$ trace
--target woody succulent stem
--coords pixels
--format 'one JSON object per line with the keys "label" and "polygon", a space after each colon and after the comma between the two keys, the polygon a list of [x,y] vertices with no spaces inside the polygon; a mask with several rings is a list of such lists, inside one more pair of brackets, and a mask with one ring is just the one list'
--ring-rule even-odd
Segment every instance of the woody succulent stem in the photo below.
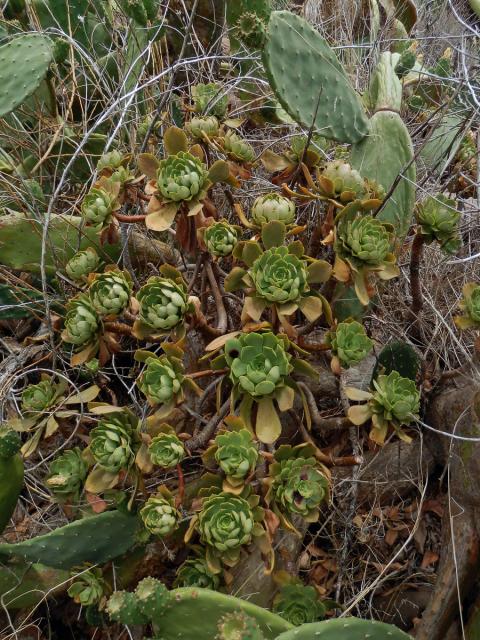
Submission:
{"label": "woody succulent stem", "polygon": [[420,270],[423,252],[424,239],[422,235],[417,232],[414,238],[412,245],[410,267],[410,282],[412,299],[411,310],[415,320],[423,307],[423,299],[420,280]]}
{"label": "woody succulent stem", "polygon": [[214,273],[211,262],[205,264],[207,276],[209,280],[210,286],[217,310],[217,328],[221,335],[227,331],[228,323],[228,319],[224,304],[221,290]]}

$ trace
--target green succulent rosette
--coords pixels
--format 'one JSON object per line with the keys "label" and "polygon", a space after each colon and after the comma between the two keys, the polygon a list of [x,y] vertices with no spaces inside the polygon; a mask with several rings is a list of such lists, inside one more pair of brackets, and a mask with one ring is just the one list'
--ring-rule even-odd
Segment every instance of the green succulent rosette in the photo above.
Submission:
{"label": "green succulent rosette", "polygon": [[222,119],[226,114],[228,106],[228,96],[223,88],[219,85],[215,83],[208,83],[206,84],[200,83],[192,87],[192,96],[194,103],[194,109],[196,113],[216,116],[218,118]]}
{"label": "green succulent rosette", "polygon": [[277,193],[268,193],[257,197],[254,202],[250,211],[251,219],[256,225],[261,226],[272,221],[278,221],[288,226],[295,222],[295,205],[293,201],[288,198]]}
{"label": "green succulent rosette", "polygon": [[176,588],[181,587],[194,587],[205,588],[213,590],[218,590],[220,583],[220,577],[209,570],[207,562],[204,558],[199,557],[197,558],[189,558],[181,565],[177,571],[174,585]]}
{"label": "green succulent rosette", "polygon": [[[229,377],[233,385],[231,399],[234,404],[240,399],[239,410],[246,427],[252,430],[261,442],[271,444],[280,436],[282,427],[276,408],[282,412],[292,408],[295,394],[295,384],[289,375],[294,369],[289,352],[290,342],[284,334],[276,336],[271,332],[251,332],[225,337],[223,352],[211,362],[214,369],[229,368]],[[295,366],[304,369],[303,365],[313,371],[306,362],[298,359]],[[255,413],[252,408],[254,401],[257,405]]]}
{"label": "green succulent rosette", "polygon": [[100,319],[93,305],[89,296],[85,294],[80,294],[67,303],[64,327],[62,334],[62,340],[66,343],[71,344],[78,348],[81,348],[97,342],[100,325]]}
{"label": "green succulent rosette", "polygon": [[176,154],[170,155],[165,159],[160,161],[157,172],[157,188],[165,201],[179,203],[183,201],[189,201],[193,199],[202,199],[206,194],[209,184],[209,174],[204,164],[200,159],[186,151],[181,151]]}
{"label": "green succulent rosette", "polygon": [[101,260],[93,247],[87,247],[86,249],[78,252],[68,261],[65,267],[65,272],[70,279],[77,281],[85,281],[90,274],[96,271]]}
{"label": "green succulent rosette", "polygon": [[212,255],[219,258],[231,255],[239,237],[239,231],[238,227],[231,225],[225,220],[220,220],[202,228],[202,233],[203,241],[208,252]]}
{"label": "green succulent rosette", "polygon": [[306,586],[302,584],[291,583],[283,585],[275,597],[273,603],[273,611],[295,626],[299,626],[303,624],[312,623],[323,619],[327,611],[327,607],[319,600],[317,590],[312,586]]}
{"label": "green succulent rosette", "polygon": [[120,166],[113,171],[110,177],[110,182],[119,184],[120,190],[124,187],[127,182],[130,182],[135,179],[135,176],[129,168],[125,166]]}
{"label": "green succulent rosette", "polygon": [[79,495],[83,487],[84,482],[87,476],[88,465],[82,456],[81,450],[77,447],[66,451],[59,456],[51,463],[46,481],[46,485],[57,499],[62,500]]}
{"label": "green succulent rosette", "polygon": [[234,160],[244,163],[252,163],[255,159],[256,156],[255,151],[251,145],[241,138],[238,134],[231,130],[229,130],[222,139],[223,143],[223,147],[226,154]]}
{"label": "green succulent rosette", "polygon": [[346,321],[338,324],[334,331],[329,332],[326,337],[326,344],[331,347],[332,355],[332,369],[335,373],[339,373],[340,367],[348,368],[359,363],[369,354],[373,347],[373,341],[367,336],[363,325],[356,321]]}
{"label": "green succulent rosette", "polygon": [[161,467],[167,469],[175,467],[182,461],[185,456],[185,449],[182,442],[172,430],[169,432],[160,433],[153,438],[148,447],[150,458],[153,464]]}
{"label": "green succulent rosette", "polygon": [[[293,137],[290,142],[290,153],[289,153],[296,164],[302,160],[309,167],[317,165],[322,157],[321,152],[327,150],[329,145],[328,140],[317,134],[312,134],[307,148],[307,144],[308,138],[304,135],[298,135]],[[305,153],[306,146],[307,149]]]}
{"label": "green succulent rosette", "polygon": [[314,456],[315,448],[309,444],[295,446],[281,445],[274,454],[274,461],[270,467],[267,483],[269,487],[266,498],[267,504],[271,504],[282,522],[287,528],[294,529],[291,518],[296,516],[302,518],[307,522],[316,522],[319,517],[319,509],[321,505],[329,497],[329,481],[323,469]]}
{"label": "green succulent rosette", "polygon": [[160,487],[158,495],[150,496],[140,511],[140,515],[146,529],[152,534],[160,537],[164,537],[173,533],[178,527],[180,515],[175,506],[174,499],[168,490],[164,487]]}
{"label": "green succulent rosette", "polygon": [[262,163],[269,172],[282,172],[282,178],[288,179],[298,169],[300,161],[310,169],[317,166],[325,155],[324,151],[328,149],[328,141],[315,133],[311,138],[306,149],[308,138],[304,135],[298,135],[291,138],[290,143],[290,148],[279,154],[275,153],[271,149],[267,149],[262,155],[261,159]]}
{"label": "green succulent rosette", "polygon": [[182,386],[185,378],[182,362],[177,358],[164,355],[157,357],[152,355],[145,360],[146,367],[138,382],[138,386],[152,405],[165,405],[173,408],[174,405],[183,398]]}
{"label": "green succulent rosette", "polygon": [[21,403],[23,412],[42,412],[48,410],[54,403],[57,397],[57,388],[51,379],[45,379],[40,382],[41,383],[28,385],[22,393]]}
{"label": "green succulent rosette", "polygon": [[108,590],[108,586],[103,577],[101,569],[92,568],[87,571],[83,571],[81,574],[76,576],[74,581],[68,589],[68,595],[77,603],[86,607],[99,604],[102,598]]}
{"label": "green succulent rosette", "polygon": [[287,335],[291,337],[296,335],[295,329],[290,323],[289,319],[299,308],[309,322],[314,322],[324,313],[330,325],[333,321],[328,301],[317,291],[311,290],[310,285],[325,283],[331,277],[332,269],[328,262],[305,257],[303,244],[298,240],[286,246],[281,245],[285,237],[285,223],[273,220],[262,226],[262,243],[267,249],[263,250],[259,243],[251,240],[239,242],[235,248],[233,255],[247,264],[248,270],[238,266],[234,267],[225,279],[225,290],[229,292],[244,288],[247,292],[242,312],[242,324],[250,321],[259,322],[264,311],[268,307],[275,306],[280,321]]}
{"label": "green succulent rosette", "polygon": [[253,397],[259,398],[272,395],[278,388],[284,384],[285,379],[293,369],[290,363],[291,356],[285,350],[285,342],[270,332],[260,333],[253,332],[229,339],[225,345],[225,358],[230,371],[230,378],[233,384]]}
{"label": "green succulent rosette", "polygon": [[289,252],[287,247],[281,246],[266,250],[254,263],[248,272],[256,292],[257,296],[271,302],[282,304],[289,302],[297,302],[309,288],[307,283],[308,273],[304,262],[295,255]]}
{"label": "green succulent rosette", "polygon": [[134,333],[138,338],[143,338],[149,335],[162,335],[182,325],[186,315],[190,309],[189,298],[186,285],[181,277],[176,279],[158,276],[153,276],[140,289],[136,295],[139,306],[138,322],[134,325]]}
{"label": "green succulent rosette", "polygon": [[463,290],[463,296],[459,304],[460,307],[463,312],[463,315],[455,317],[455,324],[461,329],[476,328],[476,329],[480,328],[480,284],[471,282],[464,285]]}
{"label": "green succulent rosette", "polygon": [[217,136],[219,132],[219,124],[217,118],[214,116],[208,116],[204,117],[194,117],[186,124],[185,128],[192,137],[199,140],[203,140]]}
{"label": "green succulent rosette", "polygon": [[345,207],[339,215],[335,232],[334,248],[336,253],[335,263],[333,272],[336,278],[342,282],[347,282],[353,279],[356,294],[362,304],[368,305],[370,297],[369,292],[368,277],[369,273],[375,273],[383,280],[388,280],[399,275],[399,270],[395,263],[395,257],[392,251],[394,243],[393,226],[381,221],[362,209],[363,204],[356,200]]}
{"label": "green succulent rosette", "polygon": [[126,470],[133,464],[135,456],[135,444],[134,431],[131,416],[125,411],[120,411],[107,414],[99,421],[97,426],[91,432],[91,439],[89,447],[90,452],[94,460],[101,468],[110,473],[115,474],[122,470]]}
{"label": "green succulent rosette", "polygon": [[192,520],[185,539],[187,543],[194,530],[198,530],[201,542],[206,546],[206,559],[209,570],[218,575],[221,571],[221,563],[231,567],[238,563],[240,556],[241,548],[251,543],[254,537],[264,536],[265,531],[261,523],[264,517],[264,511],[259,506],[259,496],[252,494],[247,487],[238,495],[222,491],[217,487],[212,487],[207,490],[203,490],[204,499],[199,512]]}
{"label": "green succulent rosette", "polygon": [[420,403],[420,393],[413,379],[402,377],[397,371],[393,371],[388,375],[380,375],[373,382],[372,392],[367,392],[351,388],[346,389],[347,396],[352,400],[362,401],[367,400],[366,404],[362,404],[351,406],[348,412],[348,417],[353,424],[361,425],[371,419],[372,427],[369,438],[378,444],[383,444],[390,427],[394,429],[398,437],[406,442],[411,442],[411,438],[405,433],[402,427],[407,426],[418,418]]}
{"label": "green succulent rosette", "polygon": [[100,274],[96,274],[89,287],[88,293],[90,297],[92,304],[99,315],[106,316],[117,315],[123,312],[129,303],[132,290],[132,285],[129,277],[126,273],[112,269]]}
{"label": "green succulent rosette", "polygon": [[105,189],[93,187],[82,201],[81,210],[82,215],[86,222],[92,225],[99,226],[103,226],[110,223],[113,212],[116,207],[116,197]]}
{"label": "green succulent rosette", "polygon": [[336,160],[327,163],[321,174],[319,182],[322,189],[328,197],[338,198],[342,203],[349,202],[357,198],[360,199],[366,195],[366,187],[365,182],[360,173],[342,160]]}
{"label": "green succulent rosette", "polygon": [[458,232],[458,225],[461,214],[455,207],[455,201],[441,194],[427,198],[424,202],[418,204],[415,212],[417,221],[419,225],[421,234],[424,240],[429,243],[437,241],[445,253],[452,254],[458,250],[461,241]]}
{"label": "green succulent rosette", "polygon": [[125,161],[125,157],[122,153],[117,150],[113,150],[106,153],[101,156],[97,163],[97,170],[99,173],[105,169],[116,169],[123,165]]}
{"label": "green succulent rosette", "polygon": [[215,449],[214,456],[218,465],[226,475],[227,481],[230,486],[235,487],[243,485],[245,479],[254,472],[258,458],[258,447],[253,437],[251,432],[244,428],[238,430],[226,431],[217,435],[215,439]]}

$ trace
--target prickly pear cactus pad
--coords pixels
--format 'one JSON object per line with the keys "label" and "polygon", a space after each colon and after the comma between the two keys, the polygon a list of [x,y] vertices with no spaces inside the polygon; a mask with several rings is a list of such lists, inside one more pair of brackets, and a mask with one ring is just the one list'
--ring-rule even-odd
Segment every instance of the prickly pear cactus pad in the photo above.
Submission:
{"label": "prickly pear cactus pad", "polygon": [[241,612],[256,621],[266,640],[275,640],[279,634],[293,628],[292,625],[276,614],[243,600],[207,589],[191,588],[179,588],[172,591],[169,606],[159,619],[154,620],[159,630],[159,637],[163,640],[189,640],[195,638],[199,640],[211,640],[217,637],[219,621],[226,615]]}
{"label": "prickly pear cactus pad", "polygon": [[25,34],[15,38],[0,47],[0,84],[2,88],[0,95],[0,118],[11,112],[20,105],[32,94],[37,90],[45,76],[52,61],[52,46],[49,38],[39,34]]}
{"label": "prickly pear cactus pad", "polygon": [[388,192],[400,176],[400,178],[393,191],[378,215],[379,219],[393,224],[396,230],[398,240],[402,240],[408,231],[412,220],[415,201],[415,187],[416,171],[413,146],[409,133],[399,115],[392,111],[379,111],[371,117],[369,134],[362,140],[352,147],[351,156],[351,165],[364,176],[379,183]]}
{"label": "prickly pear cactus pad", "polygon": [[360,141],[368,134],[369,128],[368,120],[360,101],[336,55],[327,43],[313,27],[300,17],[285,11],[273,12],[268,25],[267,37],[262,57],[270,84],[276,96],[289,115],[302,125],[308,128],[312,126],[325,138],[352,143]]}
{"label": "prickly pear cactus pad", "polygon": [[296,629],[280,634],[276,640],[313,640],[318,638],[321,640],[412,640],[410,636],[397,628],[391,625],[375,621],[370,621],[354,618],[343,618],[315,623],[311,623],[303,625]]}
{"label": "prickly pear cactus pad", "polygon": [[139,519],[135,516],[125,514],[119,511],[111,511],[79,520],[59,528],[47,534],[33,538],[27,541],[14,544],[0,543],[0,557],[13,558],[17,557],[32,562],[39,562],[47,566],[58,569],[68,569],[83,562],[104,563],[124,553],[130,549],[137,543],[141,527]]}

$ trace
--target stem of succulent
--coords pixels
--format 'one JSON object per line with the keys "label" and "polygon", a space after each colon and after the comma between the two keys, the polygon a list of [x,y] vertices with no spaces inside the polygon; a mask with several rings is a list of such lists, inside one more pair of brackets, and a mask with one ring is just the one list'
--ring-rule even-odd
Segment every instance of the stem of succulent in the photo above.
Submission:
{"label": "stem of succulent", "polygon": [[105,331],[107,331],[123,335],[131,335],[131,327],[125,323],[117,322],[105,322],[104,327]]}
{"label": "stem of succulent", "polygon": [[197,325],[199,329],[210,335],[219,336],[225,333],[214,327],[210,326],[205,316],[201,310],[199,305],[195,303],[195,320]]}
{"label": "stem of succulent", "polygon": [[224,304],[222,295],[219,284],[214,274],[211,262],[205,264],[207,276],[209,280],[210,286],[215,302],[217,310],[217,330],[222,334],[226,333],[228,325],[228,319]]}
{"label": "stem of succulent", "polygon": [[414,317],[414,321],[418,320],[418,315],[421,311],[423,307],[423,299],[420,280],[420,270],[423,252],[424,238],[418,230],[412,244],[410,266],[410,281],[412,301],[411,308],[411,312]]}
{"label": "stem of succulent", "polygon": [[[331,348],[330,346],[324,343],[308,342],[299,335],[297,342],[298,346],[310,351],[321,352],[329,351]],[[298,334],[301,334],[301,329],[305,329],[310,325],[305,325],[307,326],[298,330]]]}
{"label": "stem of succulent", "polygon": [[215,414],[199,433],[188,440],[184,445],[190,454],[195,450],[204,448],[212,437],[225,416],[227,415],[230,409],[230,399],[228,399],[221,407],[219,411]]}
{"label": "stem of succulent", "polygon": [[187,377],[191,379],[196,379],[207,376],[217,375],[221,375],[228,372],[230,370],[228,369],[224,369],[216,370],[208,369],[210,370],[205,370],[191,373],[186,376]]}
{"label": "stem of succulent", "polygon": [[309,387],[303,382],[297,381],[296,383],[303,393],[306,399],[308,407],[310,412],[312,423],[320,434],[324,430],[343,430],[352,426],[352,425],[349,419],[343,416],[336,418],[323,418],[320,414],[313,394]]}
{"label": "stem of succulent", "polygon": [[132,215],[133,216],[117,213],[119,212],[114,212],[113,214],[116,219],[120,222],[127,223],[135,223],[142,222],[147,218],[146,214]]}
{"label": "stem of succulent", "polygon": [[[354,466],[362,464],[364,459],[361,455],[356,455],[340,457],[335,457],[331,454],[325,452],[318,448],[298,414],[293,410],[289,412],[294,418],[304,442],[311,444],[316,448],[315,455],[319,461],[328,466]],[[346,427],[351,426],[350,422]]]}
{"label": "stem of succulent", "polygon": [[189,294],[192,291],[195,286],[197,279],[205,257],[203,253],[201,253],[198,257],[196,262],[194,271],[190,282],[187,290]]}

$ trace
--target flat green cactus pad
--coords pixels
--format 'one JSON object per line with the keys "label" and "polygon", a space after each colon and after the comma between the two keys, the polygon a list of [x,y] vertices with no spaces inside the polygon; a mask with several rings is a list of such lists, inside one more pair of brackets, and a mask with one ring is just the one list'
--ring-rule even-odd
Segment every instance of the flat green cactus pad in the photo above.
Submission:
{"label": "flat green cactus pad", "polygon": [[281,634],[276,640],[392,640],[412,640],[410,636],[397,628],[391,625],[380,622],[352,618],[335,619],[316,623],[305,624]]}
{"label": "flat green cactus pad", "polygon": [[52,50],[50,38],[39,34],[27,34],[16,37],[0,47],[0,84],[2,88],[0,94],[0,117],[5,116],[23,103],[39,87],[47,72],[52,59]]}
{"label": "flat green cactus pad", "polygon": [[255,620],[265,636],[265,640],[275,640],[280,633],[293,628],[291,624],[276,614],[241,599],[210,590],[198,588],[179,588],[171,591],[171,603],[160,619],[154,621],[158,626],[157,636],[159,640],[213,640],[218,632],[218,622],[225,614],[241,611]]}
{"label": "flat green cactus pad", "polygon": [[[15,269],[36,272],[40,272],[43,227],[41,221],[26,217],[22,214],[11,214],[0,217],[0,264]],[[83,219],[78,216],[52,215],[49,230],[49,242],[47,247],[46,260],[47,273],[53,274],[69,260],[77,251],[79,235],[81,239],[81,249],[92,245],[103,258],[107,250],[111,253],[113,258],[117,257],[119,251],[118,247],[110,245],[100,246],[98,230],[91,227],[84,227],[80,232],[80,226]]]}
{"label": "flat green cactus pad", "polygon": [[300,17],[287,11],[273,12],[268,25],[267,39],[263,52],[263,61],[270,84],[280,103],[293,119],[306,127],[314,126],[316,131],[326,138],[352,143],[360,141],[367,135],[369,128],[368,119],[360,101],[335,53],[328,44],[310,24]]}
{"label": "flat green cactus pad", "polygon": [[34,606],[49,596],[66,591],[70,575],[68,571],[54,569],[38,564],[32,564],[25,562],[16,563],[0,564],[0,591],[4,605],[11,610],[25,609]]}
{"label": "flat green cactus pad", "polygon": [[378,215],[379,219],[394,224],[396,237],[402,242],[406,235],[411,224],[415,202],[415,189],[416,169],[414,161],[405,171],[407,164],[411,162],[414,156],[413,147],[409,133],[399,115],[392,111],[378,111],[371,119],[371,129],[369,135],[360,142],[352,147],[351,158],[351,165],[360,172],[363,177],[376,181],[388,192],[400,174],[404,171],[403,176],[398,183],[392,194]]}
{"label": "flat green cactus pad", "polygon": [[0,545],[0,556],[13,557],[19,557],[31,562],[39,562],[46,566],[58,569],[69,569],[74,566],[86,562],[102,564],[123,554],[137,542],[137,535],[143,526],[139,518],[119,511],[109,511],[103,513],[78,520],[56,529],[47,534],[36,537],[26,541],[14,544],[5,543]]}

